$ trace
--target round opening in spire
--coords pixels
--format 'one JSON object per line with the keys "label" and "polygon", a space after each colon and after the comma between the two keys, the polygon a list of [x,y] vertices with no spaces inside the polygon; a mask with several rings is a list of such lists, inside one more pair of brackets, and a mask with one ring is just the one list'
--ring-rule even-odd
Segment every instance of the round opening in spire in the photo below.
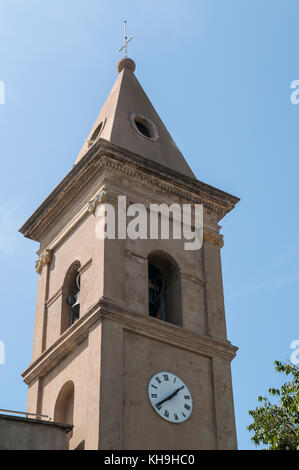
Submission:
{"label": "round opening in spire", "polygon": [[99,125],[98,125],[91,138],[92,141],[95,141],[100,134],[102,130],[104,122],[102,120]]}
{"label": "round opening in spire", "polygon": [[136,66],[135,62],[131,59],[127,58],[124,58],[120,60],[117,65],[118,72],[121,73],[122,70],[126,68],[127,69],[133,71],[131,72],[135,72],[136,68]]}
{"label": "round opening in spire", "polygon": [[144,125],[143,123],[136,119],[135,122],[136,125],[139,131],[140,132],[145,136],[149,138],[152,138],[151,128],[150,130],[149,126]]}
{"label": "round opening in spire", "polygon": [[130,120],[133,127],[137,133],[150,140],[155,142],[157,141],[159,137],[157,129],[155,124],[150,120],[141,115],[132,113],[130,117]]}
{"label": "round opening in spire", "polygon": [[90,139],[89,141],[88,139],[88,147],[91,147],[99,137],[100,136],[102,132],[106,122],[106,117],[104,120],[100,122],[98,126],[97,126]]}

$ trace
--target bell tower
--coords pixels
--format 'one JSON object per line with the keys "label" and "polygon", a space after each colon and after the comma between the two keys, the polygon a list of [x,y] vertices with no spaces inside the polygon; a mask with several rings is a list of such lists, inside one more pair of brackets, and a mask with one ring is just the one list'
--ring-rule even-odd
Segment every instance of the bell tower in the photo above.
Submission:
{"label": "bell tower", "polygon": [[[135,75],[135,62],[125,57],[118,64],[118,77],[72,169],[23,226],[20,230],[25,236],[40,243],[36,268],[39,277],[32,362],[22,375],[29,388],[27,411],[50,416],[54,421],[74,425],[69,441],[69,449],[233,449],[237,447],[230,365],[237,349],[227,340],[221,267],[221,251],[223,240],[218,223],[238,203],[238,198],[197,180],[139,83]],[[203,206],[203,246],[197,250],[185,250],[183,239],[165,239],[160,233],[153,238],[129,237],[120,229],[119,200],[125,204],[125,209],[142,205],[148,213],[151,204]],[[115,209],[118,235],[114,238],[100,236],[105,228],[100,222],[99,212],[108,206]]]}

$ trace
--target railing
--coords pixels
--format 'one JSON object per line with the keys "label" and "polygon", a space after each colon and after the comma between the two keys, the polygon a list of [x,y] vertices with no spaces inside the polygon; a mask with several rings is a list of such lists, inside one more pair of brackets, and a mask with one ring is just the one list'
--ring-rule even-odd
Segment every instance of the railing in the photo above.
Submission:
{"label": "railing", "polygon": [[22,412],[11,410],[0,409],[0,413],[13,414],[22,415],[26,417],[27,418],[31,417],[30,416],[42,419],[48,419],[49,421],[52,419],[48,417],[50,416],[45,415],[32,413],[26,412]]}

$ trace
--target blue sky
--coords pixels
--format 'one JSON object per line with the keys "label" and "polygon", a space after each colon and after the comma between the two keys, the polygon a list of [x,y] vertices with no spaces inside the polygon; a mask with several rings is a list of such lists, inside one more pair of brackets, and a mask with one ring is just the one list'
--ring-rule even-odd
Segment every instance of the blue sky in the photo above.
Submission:
{"label": "blue sky", "polygon": [[299,251],[298,244],[298,139],[299,107],[290,103],[290,83],[299,78],[298,46],[299,42],[299,0],[153,0],[149,2],[130,0],[0,0],[0,79],[6,86],[6,105],[0,105],[0,146],[1,169],[0,204],[0,292],[1,296],[0,337],[6,348],[6,364],[0,366],[0,408],[24,410],[26,406],[26,387],[19,376],[31,360],[37,275],[33,269],[38,245],[21,237],[17,230],[71,168],[76,156],[117,76],[118,49],[122,42],[122,19],[128,19],[128,33],[136,35],[128,53],[137,63],[136,75],[198,178],[203,181],[240,197],[242,202],[222,222],[225,244],[222,253],[224,287],[229,340],[240,348],[232,367],[239,449],[253,448],[246,427],[250,422],[248,411],[257,405],[257,396],[282,381],[273,368],[274,359],[287,360],[291,355],[290,343],[299,338],[298,323]]}

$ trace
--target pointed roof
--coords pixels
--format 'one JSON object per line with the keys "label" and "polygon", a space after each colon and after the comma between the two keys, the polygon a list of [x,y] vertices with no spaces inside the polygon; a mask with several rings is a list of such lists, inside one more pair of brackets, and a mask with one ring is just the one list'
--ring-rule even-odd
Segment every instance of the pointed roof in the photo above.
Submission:
{"label": "pointed roof", "polygon": [[75,165],[79,162],[96,140],[100,137],[116,145],[187,176],[195,178],[192,171],[161,120],[141,86],[134,73],[136,64],[130,59],[124,57],[118,64],[119,75],[95,123],[76,160]]}

